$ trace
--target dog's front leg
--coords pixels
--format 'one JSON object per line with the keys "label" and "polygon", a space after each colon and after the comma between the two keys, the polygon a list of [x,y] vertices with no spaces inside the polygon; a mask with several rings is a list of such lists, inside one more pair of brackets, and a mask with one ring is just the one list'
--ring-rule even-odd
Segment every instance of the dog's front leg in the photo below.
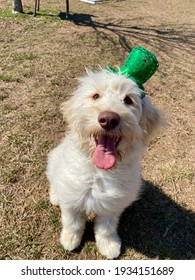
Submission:
{"label": "dog's front leg", "polygon": [[110,259],[116,258],[120,255],[121,241],[119,237],[117,232],[117,228],[119,217],[115,216],[99,216],[96,218],[95,225],[95,233],[96,243],[100,253]]}
{"label": "dog's front leg", "polygon": [[77,212],[71,209],[61,208],[62,214],[62,222],[63,228],[61,233],[60,242],[65,249],[71,251],[78,247],[80,244],[83,234],[85,226],[85,216],[83,213]]}

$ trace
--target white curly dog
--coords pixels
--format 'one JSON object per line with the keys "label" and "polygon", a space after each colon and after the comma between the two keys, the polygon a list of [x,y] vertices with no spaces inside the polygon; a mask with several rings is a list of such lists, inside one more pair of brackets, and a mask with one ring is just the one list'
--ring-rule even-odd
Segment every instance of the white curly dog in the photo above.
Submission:
{"label": "white curly dog", "polygon": [[88,71],[86,77],[80,78],[80,86],[62,106],[62,111],[67,123],[67,133],[62,142],[50,152],[46,174],[50,182],[50,200],[52,204],[60,206],[62,215],[62,229],[60,241],[64,248],[71,251],[80,245],[85,227],[86,215],[92,213],[96,216],[94,228],[96,243],[100,253],[110,259],[118,257],[120,253],[121,241],[117,233],[117,227],[120,216],[124,209],[138,199],[141,187],[140,166],[141,156],[150,136],[159,127],[161,115],[157,109],[153,106],[147,97],[141,98],[143,92],[134,81],[122,75],[110,73],[105,70],[101,70],[95,73]]}

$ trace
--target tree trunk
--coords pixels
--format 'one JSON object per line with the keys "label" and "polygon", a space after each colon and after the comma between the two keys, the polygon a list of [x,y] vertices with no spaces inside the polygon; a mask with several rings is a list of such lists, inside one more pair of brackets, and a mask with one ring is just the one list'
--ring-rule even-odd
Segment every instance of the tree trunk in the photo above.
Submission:
{"label": "tree trunk", "polygon": [[22,0],[12,0],[13,6],[12,12],[15,13],[23,13],[23,11]]}

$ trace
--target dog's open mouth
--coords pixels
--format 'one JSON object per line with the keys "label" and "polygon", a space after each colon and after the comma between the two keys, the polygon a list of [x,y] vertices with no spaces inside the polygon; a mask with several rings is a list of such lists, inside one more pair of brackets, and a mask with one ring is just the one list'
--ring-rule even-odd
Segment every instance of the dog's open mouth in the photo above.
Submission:
{"label": "dog's open mouth", "polygon": [[117,147],[121,139],[121,138],[115,135],[103,134],[99,135],[94,137],[96,145],[96,147],[93,156],[93,160],[95,164],[98,168],[105,169],[105,170],[110,169],[115,165],[117,156]]}

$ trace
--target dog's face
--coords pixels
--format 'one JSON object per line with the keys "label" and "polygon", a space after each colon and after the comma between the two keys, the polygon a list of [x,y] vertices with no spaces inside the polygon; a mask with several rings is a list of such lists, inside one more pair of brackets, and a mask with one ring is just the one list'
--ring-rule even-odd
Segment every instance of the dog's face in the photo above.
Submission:
{"label": "dog's face", "polygon": [[73,94],[69,100],[63,103],[62,110],[67,122],[69,133],[71,133],[76,145],[88,155],[93,158],[93,162],[98,168],[105,169],[110,169],[116,166],[117,162],[123,159],[137,143],[144,144],[153,131],[156,129],[160,121],[160,115],[157,109],[152,105],[147,97],[140,99],[142,91],[135,82],[121,75],[115,74],[103,70],[97,73],[88,72],[86,77],[80,79],[80,86]]}

